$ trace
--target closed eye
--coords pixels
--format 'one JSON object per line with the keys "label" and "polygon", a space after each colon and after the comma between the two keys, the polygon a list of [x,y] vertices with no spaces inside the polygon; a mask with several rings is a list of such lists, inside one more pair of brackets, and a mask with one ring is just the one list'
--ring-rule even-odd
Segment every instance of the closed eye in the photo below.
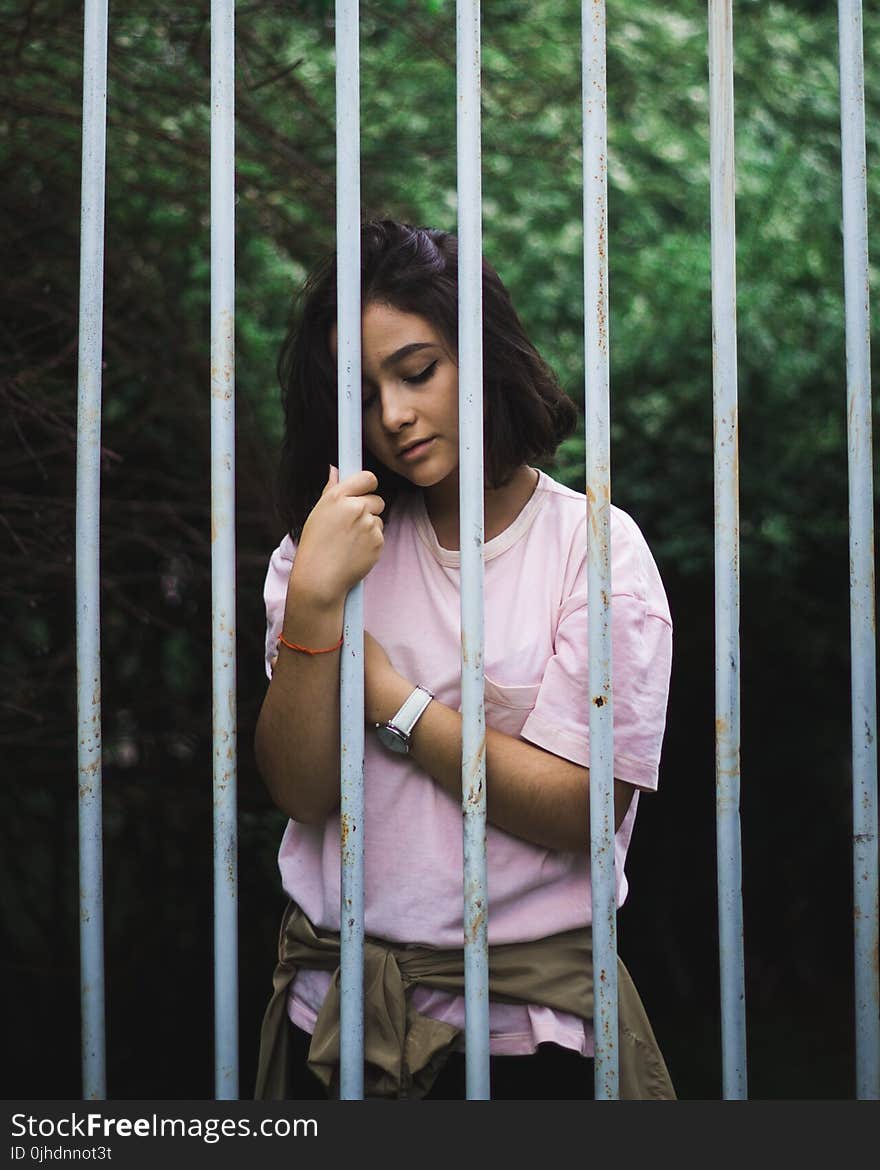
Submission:
{"label": "closed eye", "polygon": [[438,364],[438,360],[434,360],[420,372],[403,378],[403,381],[409,384],[422,384],[426,382],[433,376]]}
{"label": "closed eye", "polygon": [[[437,368],[439,359],[435,359],[419,372],[413,375],[401,376],[401,381],[408,385],[422,385],[432,378]],[[362,399],[362,409],[367,410],[377,401],[378,395],[375,389],[365,383]]]}

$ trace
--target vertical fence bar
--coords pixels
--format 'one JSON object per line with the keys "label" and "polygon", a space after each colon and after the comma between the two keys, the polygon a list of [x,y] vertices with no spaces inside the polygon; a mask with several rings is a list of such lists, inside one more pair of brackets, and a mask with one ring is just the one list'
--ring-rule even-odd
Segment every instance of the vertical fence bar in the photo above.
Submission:
{"label": "vertical fence bar", "polygon": [[[341,771],[341,924],[340,1093],[342,1100],[363,1098],[364,1048],[363,1004],[364,906],[364,744],[363,583],[359,583],[347,596],[344,614],[344,646],[341,662],[340,699]],[[360,249],[360,169],[359,6],[357,0],[336,0],[337,245],[339,458],[340,479],[362,468]]]}
{"label": "vertical fence bar", "polygon": [[105,192],[108,0],[86,0],[83,63],[83,113],[76,501],[76,638],[78,737],[78,798],[82,1092],[84,1099],[105,1099],[106,1090],[103,902],[101,676],[100,649],[100,469]]}
{"label": "vertical fence bar", "polygon": [[861,0],[838,0],[839,33],[848,438],[852,720],[856,1090],[857,1099],[880,1099],[880,998],[878,994],[878,935],[877,734],[871,390],[870,379],[870,332],[862,14]]}
{"label": "vertical fence bar", "polygon": [[211,0],[211,474],[212,584],[214,939],[215,1096],[218,1100],[238,1098],[237,810],[236,729],[235,502],[234,297],[234,0]]}
{"label": "vertical fence bar", "polygon": [[744,1100],[747,1094],[740,818],[739,563],[738,436],[736,318],[735,213],[732,1],[709,0],[711,271],[713,355],[715,545],[715,625],[716,801],[723,1098]]}
{"label": "vertical fence bar", "polygon": [[591,887],[594,981],[595,1098],[609,1100],[619,1097],[617,952],[616,947],[616,887],[614,857],[613,748],[613,702],[611,672],[610,463],[609,345],[608,324],[606,32],[604,0],[582,0],[582,22],[584,265],[586,466],[586,506],[589,610],[588,615],[589,686]]}
{"label": "vertical fence bar", "polygon": [[459,328],[460,518],[461,587],[463,888],[464,900],[466,1096],[470,1101],[490,1098],[488,964],[488,923],[485,764],[484,655],[484,515],[481,164],[481,57],[479,0],[457,0],[457,124]]}

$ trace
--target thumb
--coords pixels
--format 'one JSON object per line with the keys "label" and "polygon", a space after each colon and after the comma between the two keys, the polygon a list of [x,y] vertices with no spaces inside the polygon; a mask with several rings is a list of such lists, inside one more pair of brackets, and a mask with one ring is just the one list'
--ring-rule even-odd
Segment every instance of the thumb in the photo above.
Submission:
{"label": "thumb", "polygon": [[339,472],[337,467],[331,464],[329,466],[329,473],[327,483],[322,491],[322,495],[326,493],[329,488],[335,485],[339,482]]}

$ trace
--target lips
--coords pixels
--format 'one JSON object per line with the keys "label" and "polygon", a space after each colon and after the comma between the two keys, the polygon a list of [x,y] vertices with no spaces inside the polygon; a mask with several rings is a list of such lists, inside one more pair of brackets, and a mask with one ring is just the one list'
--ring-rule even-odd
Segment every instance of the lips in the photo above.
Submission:
{"label": "lips", "polygon": [[432,440],[435,436],[428,436],[418,440],[412,441],[398,451],[398,456],[404,457],[411,453],[416,453],[416,449],[426,447]]}

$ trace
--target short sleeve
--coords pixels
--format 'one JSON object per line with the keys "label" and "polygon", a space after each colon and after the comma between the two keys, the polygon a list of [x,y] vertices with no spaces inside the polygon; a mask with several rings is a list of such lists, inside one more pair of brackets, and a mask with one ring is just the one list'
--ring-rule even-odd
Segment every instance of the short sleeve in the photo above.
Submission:
{"label": "short sleeve", "polygon": [[285,536],[278,548],[274,551],[270,559],[263,591],[266,613],[265,666],[267,677],[271,679],[275,661],[277,657],[277,642],[282,630],[289,578],[295,554],[296,547],[290,536]]}
{"label": "short sleeve", "polygon": [[[641,533],[630,518],[614,509],[616,522],[612,529],[612,671],[615,777],[644,789],[656,789],[665,724],[671,666],[672,624],[659,572]],[[552,655],[546,666],[534,708],[523,726],[521,736],[550,752],[589,767],[588,610],[586,580],[586,554],[584,546],[574,586],[560,608]]]}

